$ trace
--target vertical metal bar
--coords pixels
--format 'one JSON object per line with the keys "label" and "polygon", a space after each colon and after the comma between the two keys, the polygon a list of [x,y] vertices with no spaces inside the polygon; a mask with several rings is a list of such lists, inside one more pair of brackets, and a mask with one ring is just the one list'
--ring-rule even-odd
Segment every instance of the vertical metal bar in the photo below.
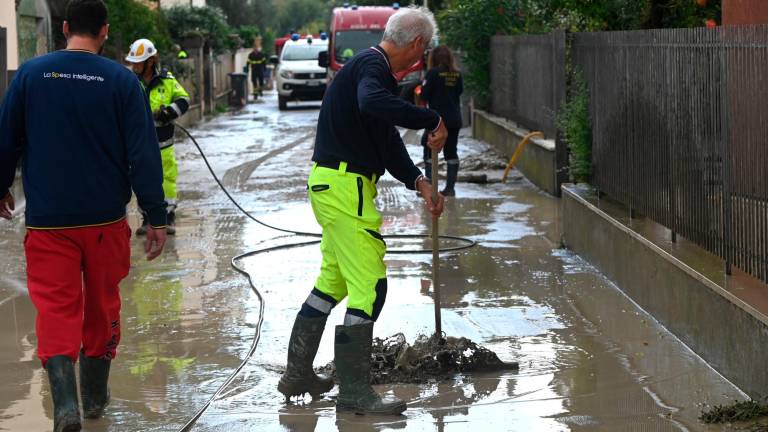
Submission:
{"label": "vertical metal bar", "polygon": [[[760,147],[759,154],[755,159],[758,167],[756,177],[760,180],[755,188],[757,197],[758,243],[757,257],[759,261],[759,265],[758,278],[764,282],[768,279],[768,266],[766,262],[766,225],[768,216],[765,211],[767,196],[766,191],[765,165],[768,161],[765,158],[766,150]],[[765,108],[764,104],[758,104],[758,110],[757,121],[759,136],[762,137],[766,136],[766,122],[759,120],[765,118]],[[760,74],[760,65],[764,65],[766,48],[762,47],[756,48],[757,53],[755,65],[755,74]],[[760,27],[760,31],[756,38],[757,42],[765,44],[766,40],[765,36],[766,34],[765,27]],[[759,100],[764,100],[765,94],[765,89],[760,87],[760,95],[756,98]]]}
{"label": "vertical metal bar", "polygon": [[727,48],[725,42],[725,34],[723,29],[719,29],[721,34],[719,56],[721,95],[721,111],[720,115],[721,129],[722,186],[723,190],[724,210],[723,214],[724,254],[726,275],[732,275],[732,270],[731,266],[733,257],[732,250],[733,245],[732,232],[732,199],[731,192],[732,188],[730,174],[730,158],[729,143],[730,139],[729,130],[729,99],[728,87]]}
{"label": "vertical metal bar", "polygon": [[[566,98],[566,35],[564,31],[557,31],[552,33],[552,85],[553,89],[552,96],[552,104],[553,112],[557,112]],[[560,196],[560,185],[567,181],[568,155],[568,151],[560,133],[553,124],[555,147],[555,180],[557,196]]]}
{"label": "vertical metal bar", "polygon": [[[702,144],[701,135],[701,129],[704,123],[703,114],[703,107],[710,102],[706,100],[704,93],[706,86],[698,86],[694,87],[695,103],[692,108],[693,118],[691,125],[691,148],[693,151],[688,152],[689,162],[692,174],[689,180],[691,183],[691,194],[690,201],[694,207],[693,231],[697,244],[706,244],[706,237],[703,233],[702,227],[704,224],[704,205],[702,189],[703,167],[702,163],[703,155],[701,149]],[[694,83],[703,82],[703,71],[701,66],[701,59],[695,58],[695,50],[691,48],[687,48],[691,54],[691,58],[694,59],[694,65],[695,74]],[[691,33],[694,39],[699,35],[695,28]]]}

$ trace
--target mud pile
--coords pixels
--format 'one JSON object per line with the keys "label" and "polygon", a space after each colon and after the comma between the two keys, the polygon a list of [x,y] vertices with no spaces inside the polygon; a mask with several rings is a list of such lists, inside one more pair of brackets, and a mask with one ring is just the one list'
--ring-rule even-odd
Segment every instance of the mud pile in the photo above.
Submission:
{"label": "mud pile", "polygon": [[[401,332],[385,339],[374,338],[372,345],[371,366],[371,384],[412,383],[416,384],[449,379],[458,373],[480,372],[506,370],[516,370],[520,367],[517,362],[510,363],[502,362],[494,352],[466,338],[438,338],[421,335],[411,346]],[[334,363],[329,363],[321,371],[335,375]]]}

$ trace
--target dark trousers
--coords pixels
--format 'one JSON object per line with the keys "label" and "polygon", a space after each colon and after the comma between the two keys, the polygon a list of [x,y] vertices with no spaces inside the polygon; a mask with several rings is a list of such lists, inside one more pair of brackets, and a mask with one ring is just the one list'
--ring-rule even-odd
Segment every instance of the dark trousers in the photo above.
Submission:
{"label": "dark trousers", "polygon": [[251,75],[251,80],[253,85],[255,89],[264,88],[264,72],[263,68],[253,67]]}
{"label": "dark trousers", "polygon": [[[443,156],[446,161],[451,160],[458,160],[457,147],[460,128],[448,128],[448,136],[443,151]],[[422,141],[421,142],[424,150],[423,153],[424,161],[431,164],[431,149],[427,146],[427,142],[429,131],[425,131],[422,137]]]}

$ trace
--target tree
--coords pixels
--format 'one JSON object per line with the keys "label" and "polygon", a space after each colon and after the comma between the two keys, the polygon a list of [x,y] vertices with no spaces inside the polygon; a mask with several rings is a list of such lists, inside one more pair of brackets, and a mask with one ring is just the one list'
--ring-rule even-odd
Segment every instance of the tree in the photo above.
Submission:
{"label": "tree", "polygon": [[274,24],[275,18],[275,7],[272,0],[208,0],[207,4],[221,9],[227,17],[227,21],[229,25],[235,28],[246,26],[257,26],[262,33],[268,27]]}
{"label": "tree", "polygon": [[523,19],[522,0],[457,0],[451,7],[438,15],[439,26],[447,44],[456,49],[460,50],[465,70],[464,76],[467,87],[476,98],[476,102],[482,106],[487,99],[490,85],[490,75],[489,71],[490,57],[490,37],[497,34],[512,34],[520,32],[524,27],[525,23]]}
{"label": "tree", "polygon": [[105,46],[106,55],[117,60],[121,61],[133,41],[140,38],[146,38],[152,40],[161,54],[169,52],[172,44],[170,39],[166,20],[163,14],[158,10],[154,10],[134,0],[106,0],[109,13],[110,28],[109,33],[110,38]]}
{"label": "tree", "polygon": [[216,52],[221,52],[235,47],[236,41],[231,37],[235,31],[227,24],[224,12],[219,8],[210,6],[198,7],[177,6],[167,10],[165,13],[168,21],[171,37],[176,41],[181,41],[185,38],[192,35],[198,35],[203,36]]}
{"label": "tree", "polygon": [[709,19],[717,23],[721,23],[721,0],[699,1],[669,0],[648,0],[648,11],[645,22],[643,24],[643,28],[664,28],[697,27],[704,26]]}
{"label": "tree", "polygon": [[277,5],[277,18],[275,28],[278,34],[282,34],[291,30],[307,32],[327,28],[329,18],[326,14],[327,11],[325,3],[315,0],[287,0],[282,3]]}

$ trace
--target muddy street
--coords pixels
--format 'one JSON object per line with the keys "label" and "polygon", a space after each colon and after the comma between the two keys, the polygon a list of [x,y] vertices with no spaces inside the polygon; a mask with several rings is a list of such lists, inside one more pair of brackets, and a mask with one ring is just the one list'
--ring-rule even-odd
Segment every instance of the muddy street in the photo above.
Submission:
{"label": "muddy street", "polygon": [[[465,336],[496,352],[503,361],[520,363],[519,370],[457,376],[443,383],[376,385],[378,392],[391,392],[410,403],[403,417],[336,415],[333,391],[324,398],[286,404],[276,387],[285,363],[287,343],[295,315],[313,285],[321,264],[319,246],[311,245],[252,256],[241,261],[264,298],[265,311],[259,346],[244,368],[198,420],[194,431],[467,431],[716,431],[729,429],[705,425],[697,420],[704,404],[720,404],[743,398],[742,394],[579,257],[559,247],[558,201],[514,174],[507,183],[458,183],[456,198],[448,199],[439,232],[478,241],[476,248],[440,255],[443,329],[450,336]],[[144,260],[141,239],[132,238],[133,260],[130,276],[122,283],[122,341],[111,374],[112,402],[104,419],[85,421],[85,431],[177,431],[199,410],[246,356],[252,344],[261,305],[245,279],[229,266],[232,256],[267,246],[313,240],[290,236],[259,225],[239,212],[218,188],[189,139],[175,144],[179,165],[178,229],[161,257],[150,263]],[[243,207],[268,224],[299,231],[319,232],[305,193],[319,104],[289,105],[289,111],[278,111],[276,96],[272,94],[241,111],[224,114],[191,129],[219,176]],[[15,190],[21,204],[14,221],[0,224],[0,383],[0,430],[23,431],[49,430],[52,414],[47,380],[35,353],[35,313],[26,291],[22,192]],[[430,254],[387,255],[389,285],[387,300],[373,335],[384,338],[402,331],[409,342],[434,330]],[[430,218],[417,195],[387,175],[380,181],[377,202],[384,220],[383,234],[428,234]],[[475,161],[475,169],[499,163],[486,144],[472,139],[470,129],[464,129],[458,145],[460,158]],[[323,366],[333,359],[333,326],[343,321],[343,304],[333,310],[314,366]],[[414,161],[422,159],[417,133],[403,133]],[[389,249],[428,247],[429,241],[388,241]],[[128,219],[135,229],[139,218],[134,202]],[[500,169],[488,173],[500,177]]]}

